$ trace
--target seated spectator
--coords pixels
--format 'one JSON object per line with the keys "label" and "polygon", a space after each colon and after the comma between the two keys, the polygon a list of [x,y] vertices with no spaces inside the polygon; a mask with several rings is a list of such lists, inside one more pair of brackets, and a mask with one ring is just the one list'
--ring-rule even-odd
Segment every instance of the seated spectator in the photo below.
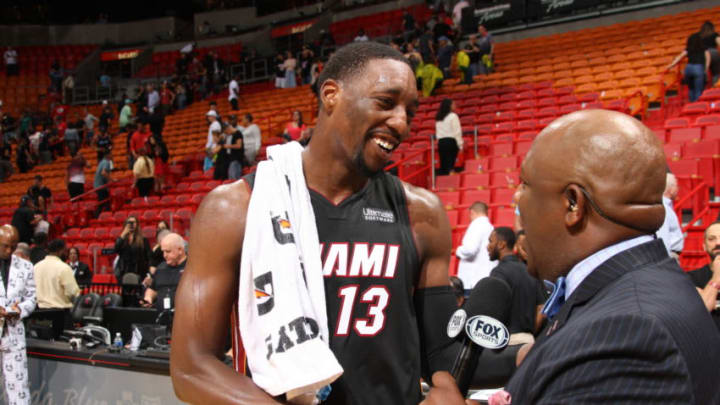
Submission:
{"label": "seated spectator", "polygon": [[72,308],[72,300],[79,295],[80,290],[73,274],[72,268],[64,262],[67,255],[67,248],[65,242],[59,238],[50,242],[48,249],[48,255],[41,261],[34,265],[34,275],[36,284],[37,304],[40,309],[53,308],[67,309]]}
{"label": "seated spectator", "polygon": [[286,124],[285,129],[282,136],[287,141],[299,141],[303,139],[305,135],[307,128],[303,121],[302,114],[300,111],[297,110],[292,113],[292,120]]}
{"label": "seated spectator", "polygon": [[116,279],[122,284],[124,274],[132,273],[138,276],[138,280],[143,280],[149,271],[150,247],[148,241],[143,237],[138,219],[134,216],[129,216],[124,223],[123,229],[119,237],[116,239],[114,249],[118,256],[115,272]]}
{"label": "seated spectator", "polygon": [[82,288],[89,287],[92,282],[93,274],[88,265],[80,260],[80,255],[79,251],[77,247],[71,247],[68,252],[67,263],[71,268],[73,272],[76,281],[79,287]]}
{"label": "seated spectator", "polygon": [[144,197],[146,200],[148,195],[153,191],[154,185],[155,168],[153,160],[148,155],[147,147],[141,147],[138,152],[137,158],[133,165],[134,184],[138,191],[139,196]]}
{"label": "seated spectator", "polygon": [[87,164],[81,152],[76,150],[71,150],[71,159],[68,165],[66,177],[67,181],[67,188],[71,199],[84,193],[85,179],[85,175],[84,171]]}
{"label": "seated spectator", "polygon": [[720,302],[719,298],[720,288],[720,222],[714,222],[707,227],[704,233],[703,250],[710,257],[710,262],[704,266],[686,273],[696,287],[700,296],[711,315],[718,329],[720,329]]}
{"label": "seated spectator", "polygon": [[175,293],[186,264],[187,257],[185,249],[185,242],[181,236],[175,233],[170,233],[163,238],[161,245],[162,250],[165,261],[159,265],[152,279],[152,283],[145,291],[143,306],[150,307],[154,304],[156,308],[159,312],[167,311],[174,308]]}

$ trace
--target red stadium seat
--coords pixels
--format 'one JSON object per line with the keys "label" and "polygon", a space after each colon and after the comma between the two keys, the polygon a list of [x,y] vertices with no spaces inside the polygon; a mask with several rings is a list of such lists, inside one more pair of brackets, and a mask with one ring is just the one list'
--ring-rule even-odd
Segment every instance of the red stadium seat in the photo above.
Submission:
{"label": "red stadium seat", "polygon": [[461,185],[462,189],[481,189],[489,187],[490,183],[490,178],[489,174],[485,173],[463,173],[461,177],[462,181]]}
{"label": "red stadium seat", "polygon": [[693,125],[693,126],[698,127],[703,127],[713,125],[720,125],[720,115],[703,115],[698,117],[697,117]]}
{"label": "red stadium seat", "polygon": [[493,219],[492,217],[493,224],[497,227],[501,226],[514,227],[515,219],[515,209],[510,207],[499,207],[494,210]]}
{"label": "red stadium seat", "polygon": [[460,189],[461,176],[457,175],[446,175],[444,176],[437,176],[436,181],[436,189],[440,191],[454,191]]}
{"label": "red stadium seat", "polygon": [[490,159],[491,170],[496,171],[515,171],[518,167],[518,161],[517,156],[511,156],[509,157],[495,157]]}
{"label": "red stadium seat", "polygon": [[483,202],[489,205],[491,198],[491,190],[486,189],[484,190],[466,190],[461,193],[460,206],[464,208],[469,206],[475,202]]}
{"label": "red stadium seat", "polygon": [[440,192],[436,193],[438,197],[441,201],[447,210],[453,209],[457,207],[460,202],[460,192],[456,191],[450,192]]}
{"label": "red stadium seat", "polygon": [[504,142],[500,143],[493,143],[490,148],[491,156],[501,157],[502,156],[509,156],[513,154],[513,146],[512,142]]}
{"label": "red stadium seat", "polygon": [[491,204],[506,206],[511,206],[514,202],[514,195],[516,190],[512,188],[497,188],[492,190],[492,195]]}
{"label": "red stadium seat", "polygon": [[697,141],[701,139],[701,128],[677,128],[670,131],[669,142],[672,143],[679,143],[691,141]]}
{"label": "red stadium seat", "polygon": [[685,118],[682,117],[678,118],[674,118],[666,120],[664,125],[665,129],[686,128],[690,125],[690,122],[688,118]]}
{"label": "red stadium seat", "polygon": [[495,172],[490,174],[490,183],[492,187],[513,187],[519,184],[519,176],[518,172]]}
{"label": "red stadium seat", "polygon": [[459,218],[459,214],[457,210],[447,210],[446,212],[450,226],[453,228],[457,226]]}

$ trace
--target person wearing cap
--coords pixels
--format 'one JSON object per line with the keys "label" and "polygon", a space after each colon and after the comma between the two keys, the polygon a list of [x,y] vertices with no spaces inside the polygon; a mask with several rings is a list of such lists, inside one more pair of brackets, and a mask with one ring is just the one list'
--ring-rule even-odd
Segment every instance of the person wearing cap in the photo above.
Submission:
{"label": "person wearing cap", "polygon": [[209,125],[207,140],[205,147],[206,150],[211,147],[213,142],[212,135],[213,131],[221,132],[222,128],[218,118],[219,118],[217,113],[214,109],[210,109],[206,114],[206,117],[208,121]]}
{"label": "person wearing cap", "polygon": [[454,48],[452,43],[449,38],[445,36],[441,36],[438,40],[439,47],[437,52],[438,68],[442,71],[445,78],[450,77],[450,68],[454,52]]}
{"label": "person wearing cap", "polygon": [[121,110],[118,123],[119,125],[120,132],[124,132],[125,127],[130,124],[133,118],[132,113],[132,109],[130,105],[133,102],[129,99],[125,99],[125,104]]}

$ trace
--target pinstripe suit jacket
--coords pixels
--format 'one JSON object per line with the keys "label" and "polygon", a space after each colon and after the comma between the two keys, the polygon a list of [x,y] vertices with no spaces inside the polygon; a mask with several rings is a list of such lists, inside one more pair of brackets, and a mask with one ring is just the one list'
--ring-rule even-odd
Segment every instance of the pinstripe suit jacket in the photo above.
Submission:
{"label": "pinstripe suit jacket", "polygon": [[617,404],[623,403],[664,404],[720,404],[720,336],[694,287],[673,259],[669,258],[661,240],[656,240],[629,249],[614,256],[595,269],[580,285],[541,334],[527,357],[508,383],[506,389],[512,396],[512,404],[567,404],[590,403]]}

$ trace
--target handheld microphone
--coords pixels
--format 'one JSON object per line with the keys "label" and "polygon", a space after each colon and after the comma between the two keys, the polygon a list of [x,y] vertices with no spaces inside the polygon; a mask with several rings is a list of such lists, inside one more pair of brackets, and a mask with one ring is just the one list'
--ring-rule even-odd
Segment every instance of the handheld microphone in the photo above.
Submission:
{"label": "handheld microphone", "polygon": [[464,331],[461,338],[462,342],[462,347],[456,358],[451,371],[463,396],[466,396],[480,356],[484,348],[493,349],[501,349],[507,345],[509,338],[509,333],[504,324],[509,320],[512,301],[512,292],[509,286],[504,280],[493,277],[486,277],[478,282],[464,306],[455,312],[448,325],[448,334],[452,339]]}

